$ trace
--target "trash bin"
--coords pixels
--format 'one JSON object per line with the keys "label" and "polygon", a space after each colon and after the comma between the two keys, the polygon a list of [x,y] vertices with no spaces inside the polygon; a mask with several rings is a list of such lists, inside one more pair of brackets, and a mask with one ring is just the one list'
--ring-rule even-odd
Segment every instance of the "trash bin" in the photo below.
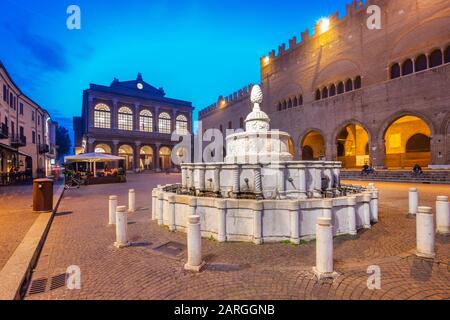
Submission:
{"label": "trash bin", "polygon": [[35,179],[33,182],[33,212],[51,212],[53,209],[53,180],[47,179]]}

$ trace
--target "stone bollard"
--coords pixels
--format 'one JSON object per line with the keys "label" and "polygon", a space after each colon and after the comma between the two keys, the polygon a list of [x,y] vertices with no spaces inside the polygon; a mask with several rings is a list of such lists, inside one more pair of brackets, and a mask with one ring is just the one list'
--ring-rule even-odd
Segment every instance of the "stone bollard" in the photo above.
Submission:
{"label": "stone bollard", "polygon": [[227,201],[222,199],[217,199],[216,202],[216,206],[219,212],[218,231],[218,241],[221,242],[225,242],[227,241],[226,228],[226,217],[227,205]]}
{"label": "stone bollard", "polygon": [[116,212],[118,203],[118,199],[117,196],[110,196],[109,199],[109,225],[115,225],[116,223]]}
{"label": "stone bollard", "polygon": [[319,280],[329,278],[335,278],[339,275],[333,270],[333,228],[331,224],[331,218],[320,217],[317,219],[316,232],[316,266],[312,268],[314,273]]}
{"label": "stone bollard", "polygon": [[412,218],[412,217],[416,216],[416,215],[418,211],[419,197],[417,188],[410,188],[409,191],[409,208],[408,217]]}
{"label": "stone bollard", "polygon": [[372,192],[372,196],[370,204],[370,208],[371,222],[377,223],[379,220],[379,191],[376,189],[374,189],[370,192]]}
{"label": "stone bollard", "polygon": [[297,245],[300,244],[300,221],[299,212],[300,208],[299,203],[298,201],[292,201],[288,202],[288,208],[290,216],[290,242]]}
{"label": "stone bollard", "polygon": [[436,206],[436,213],[437,233],[439,234],[446,235],[450,235],[450,209],[448,199],[449,201],[448,196],[439,196],[437,197]]}
{"label": "stone bollard", "polygon": [[136,211],[135,200],[135,191],[134,189],[130,189],[129,192],[128,199],[129,205],[129,209],[128,207],[129,212],[134,212]]}
{"label": "stone bollard", "polygon": [[371,229],[371,207],[370,207],[372,199],[372,192],[368,191],[367,192],[363,192],[363,227],[366,229]]}
{"label": "stone bollard", "polygon": [[257,245],[261,245],[263,243],[262,224],[262,215],[264,207],[262,202],[257,201],[253,203],[253,213],[254,217],[253,224],[253,243]]}
{"label": "stone bollard", "polygon": [[417,256],[427,258],[435,258],[434,245],[435,240],[434,237],[434,233],[435,235],[433,216],[431,207],[418,207],[416,226],[417,249],[416,254]]}
{"label": "stone bollard", "polygon": [[188,260],[186,265],[185,263],[184,269],[189,271],[200,272],[205,263],[202,259],[201,246],[201,231],[200,216],[196,215],[190,215],[188,218],[187,248],[188,250]]}
{"label": "stone bollard", "polygon": [[128,242],[127,233],[127,229],[128,225],[126,209],[128,209],[124,206],[118,206],[116,212],[116,241],[114,245],[118,248],[122,248],[130,246],[130,243]]}
{"label": "stone bollard", "polygon": [[347,197],[347,202],[348,218],[348,222],[349,234],[353,236],[357,236],[356,216],[356,210],[357,200],[356,196],[349,196],[351,197]]}
{"label": "stone bollard", "polygon": [[175,205],[176,201],[176,196],[174,195],[170,195],[168,196],[169,212],[169,231],[174,232],[176,231],[176,209]]}
{"label": "stone bollard", "polygon": [[164,194],[161,190],[160,193],[158,195],[158,216],[157,214],[158,225],[162,226],[164,222]]}
{"label": "stone bollard", "polygon": [[158,201],[157,191],[158,190],[154,189],[152,191],[152,215],[151,219],[154,220],[158,219],[156,217],[157,200]]}

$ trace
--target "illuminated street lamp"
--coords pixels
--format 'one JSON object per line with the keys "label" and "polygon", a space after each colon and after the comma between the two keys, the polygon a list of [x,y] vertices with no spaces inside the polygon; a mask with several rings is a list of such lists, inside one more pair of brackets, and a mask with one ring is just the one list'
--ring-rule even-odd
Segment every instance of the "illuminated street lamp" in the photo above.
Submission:
{"label": "illuminated street lamp", "polygon": [[319,21],[320,28],[320,32],[323,33],[327,32],[330,28],[330,22],[329,18],[321,18]]}

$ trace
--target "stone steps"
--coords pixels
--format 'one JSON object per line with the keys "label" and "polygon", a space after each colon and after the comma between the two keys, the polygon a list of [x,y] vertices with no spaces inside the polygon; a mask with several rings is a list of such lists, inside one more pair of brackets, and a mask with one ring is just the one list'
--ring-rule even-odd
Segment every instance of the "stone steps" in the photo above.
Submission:
{"label": "stone steps", "polygon": [[362,176],[360,170],[341,170],[341,179],[346,180],[355,180],[376,181],[399,182],[425,183],[430,184],[450,184],[450,170],[425,170],[421,176],[417,177],[412,176],[411,170],[377,170],[375,174],[367,176],[365,175]]}

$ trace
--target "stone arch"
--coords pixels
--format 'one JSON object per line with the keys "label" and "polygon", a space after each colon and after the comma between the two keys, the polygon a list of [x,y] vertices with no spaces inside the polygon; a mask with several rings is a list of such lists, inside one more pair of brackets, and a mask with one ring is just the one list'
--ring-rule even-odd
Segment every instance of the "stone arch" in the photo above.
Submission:
{"label": "stone arch", "polygon": [[316,78],[313,83],[313,88],[318,88],[323,86],[329,83],[335,83],[349,77],[353,77],[361,74],[361,68],[360,64],[352,59],[348,58],[342,58],[331,62],[322,68],[318,73]]}
{"label": "stone arch", "polygon": [[[337,160],[342,162],[343,168],[359,168],[366,164],[371,163],[370,156],[370,146],[372,143],[372,134],[363,123],[358,120],[348,120],[337,126],[333,133],[332,138],[335,144],[332,146],[337,150],[336,156]],[[346,133],[345,137],[341,135]],[[367,150],[367,146],[369,146],[369,150]],[[353,153],[349,151],[353,149]]]}
{"label": "stone arch", "polygon": [[95,145],[94,151],[97,153],[112,154],[112,150],[110,145],[106,143],[99,143]]}
{"label": "stone arch", "polygon": [[[385,167],[390,168],[412,168],[415,164],[419,164],[422,167],[426,167],[432,162],[431,153],[431,138],[435,131],[432,123],[430,124],[425,117],[418,116],[413,113],[407,113],[395,117],[391,117],[390,121],[386,121],[382,131],[383,143],[385,150]],[[428,148],[423,147],[423,150],[407,150],[408,141],[413,137],[419,134],[428,137]]]}
{"label": "stone arch", "polygon": [[153,170],[153,165],[154,151],[152,147],[148,145],[145,145],[140,147],[139,154],[140,154],[139,165],[141,171],[149,170]]}
{"label": "stone arch", "polygon": [[[307,160],[317,160],[320,158],[325,157],[326,153],[326,136],[323,131],[319,129],[312,128],[307,130],[301,135],[300,134],[299,140],[298,151],[300,159]],[[305,147],[310,147],[313,151],[313,159],[307,159],[304,158],[304,152]]]}
{"label": "stone arch", "polygon": [[124,158],[123,164],[122,164],[124,169],[128,171],[133,170],[134,164],[134,150],[132,146],[128,144],[121,144],[118,149],[118,155]]}

